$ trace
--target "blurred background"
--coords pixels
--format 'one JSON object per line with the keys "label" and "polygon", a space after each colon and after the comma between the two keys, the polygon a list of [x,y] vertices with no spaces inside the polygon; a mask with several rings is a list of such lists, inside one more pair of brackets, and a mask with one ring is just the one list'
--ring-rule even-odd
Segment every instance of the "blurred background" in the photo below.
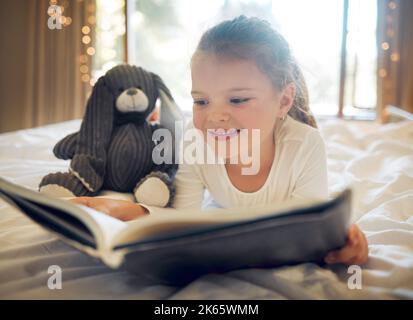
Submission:
{"label": "blurred background", "polygon": [[191,108],[189,60],[203,31],[219,22],[242,14],[266,19],[286,37],[305,74],[310,93],[311,109],[318,118],[340,117],[346,119],[387,122],[389,118],[388,105],[397,111],[413,113],[413,1],[408,0],[170,0],[2,0],[0,14],[1,67],[0,80],[0,133],[45,125],[83,117],[87,99],[96,80],[113,66],[124,62],[142,66],[160,75],[171,90],[180,107],[190,116]]}

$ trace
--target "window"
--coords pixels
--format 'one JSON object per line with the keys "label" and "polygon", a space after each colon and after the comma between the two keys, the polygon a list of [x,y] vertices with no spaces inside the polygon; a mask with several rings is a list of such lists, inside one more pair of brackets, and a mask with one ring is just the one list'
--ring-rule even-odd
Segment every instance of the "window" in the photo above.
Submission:
{"label": "window", "polygon": [[92,77],[91,82],[92,86],[98,78],[103,75],[108,70],[124,61],[125,49],[125,40],[124,38],[126,29],[125,22],[125,0],[96,0],[96,20],[95,39],[96,52],[94,55]]}
{"label": "window", "polygon": [[356,114],[368,116],[369,112],[375,114],[377,99],[377,46],[376,42],[377,14],[377,0],[351,0],[349,3],[348,26],[347,46],[346,55],[346,76],[344,106],[344,114],[351,115],[356,115]]}
{"label": "window", "polygon": [[[96,41],[100,39],[113,47],[106,49],[97,47],[98,71],[102,73],[118,62],[123,57],[121,37],[124,31],[121,26],[124,1],[127,1],[127,50],[129,63],[139,65],[160,75],[171,90],[180,107],[186,111],[191,111],[192,107],[189,61],[202,33],[210,27],[223,20],[233,18],[241,14],[260,17],[268,21],[285,36],[303,70],[309,88],[311,108],[316,115],[337,115],[341,89],[343,93],[344,116],[353,116],[371,111],[375,114],[376,98],[376,63],[377,59],[376,40],[376,0],[214,0],[204,1],[182,0],[127,0],[110,1],[97,0],[98,4],[97,10],[107,10],[104,26],[97,30]],[[347,45],[342,56],[343,19],[347,20]],[[343,83],[340,87],[340,65],[345,56],[345,71]],[[348,5],[347,15],[345,8],[346,1]],[[100,55],[106,56],[106,61]]]}
{"label": "window", "polygon": [[332,115],[337,114],[337,107],[339,99],[339,86],[340,56],[343,14],[343,6],[342,1],[316,0],[309,1],[295,0],[286,1],[280,0],[275,0],[273,4],[272,12],[277,22],[276,25],[289,43],[303,71],[308,86],[310,97],[310,107],[313,112],[318,115]]}

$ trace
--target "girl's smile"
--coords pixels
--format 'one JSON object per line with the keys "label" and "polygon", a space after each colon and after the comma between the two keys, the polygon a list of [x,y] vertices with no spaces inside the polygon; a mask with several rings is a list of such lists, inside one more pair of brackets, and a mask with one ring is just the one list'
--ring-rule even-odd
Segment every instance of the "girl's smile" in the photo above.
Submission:
{"label": "girl's smile", "polygon": [[235,128],[227,129],[228,130],[221,128],[217,129],[207,129],[208,135],[219,140],[230,139],[239,135],[240,129],[233,129]]}

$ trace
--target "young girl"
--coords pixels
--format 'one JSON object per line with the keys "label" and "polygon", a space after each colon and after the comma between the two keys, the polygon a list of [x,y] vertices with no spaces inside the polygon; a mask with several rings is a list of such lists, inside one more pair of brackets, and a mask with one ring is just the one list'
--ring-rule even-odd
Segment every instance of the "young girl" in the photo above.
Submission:
{"label": "young girl", "polygon": [[[231,139],[239,138],[241,129],[250,132],[254,129],[259,129],[259,155],[259,170],[254,175],[245,175],[242,170],[251,164],[227,162],[220,164],[181,164],[176,177],[176,193],[173,208],[200,208],[206,188],[215,201],[222,207],[241,206],[251,206],[268,203],[275,203],[295,198],[328,198],[326,154],[323,140],[317,128],[316,122],[309,109],[307,90],[304,79],[285,39],[264,20],[241,16],[233,20],[222,22],[204,33],[191,60],[193,108],[193,126],[202,132],[207,144],[213,139],[223,142],[229,151]],[[71,201],[89,206],[123,220],[130,220],[146,214],[156,214],[156,208],[122,200],[88,197],[80,197]],[[366,238],[356,225],[351,225],[346,246],[340,250],[329,253],[325,259],[327,263],[361,264],[367,261],[368,251]]]}

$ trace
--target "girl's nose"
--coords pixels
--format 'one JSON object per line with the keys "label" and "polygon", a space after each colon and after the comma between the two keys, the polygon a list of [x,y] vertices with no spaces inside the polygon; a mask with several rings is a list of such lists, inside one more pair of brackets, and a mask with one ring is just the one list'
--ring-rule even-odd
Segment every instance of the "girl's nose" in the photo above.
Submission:
{"label": "girl's nose", "polygon": [[225,110],[212,110],[209,115],[208,117],[210,122],[225,122],[229,120],[230,120],[230,115],[229,113],[224,111]]}

